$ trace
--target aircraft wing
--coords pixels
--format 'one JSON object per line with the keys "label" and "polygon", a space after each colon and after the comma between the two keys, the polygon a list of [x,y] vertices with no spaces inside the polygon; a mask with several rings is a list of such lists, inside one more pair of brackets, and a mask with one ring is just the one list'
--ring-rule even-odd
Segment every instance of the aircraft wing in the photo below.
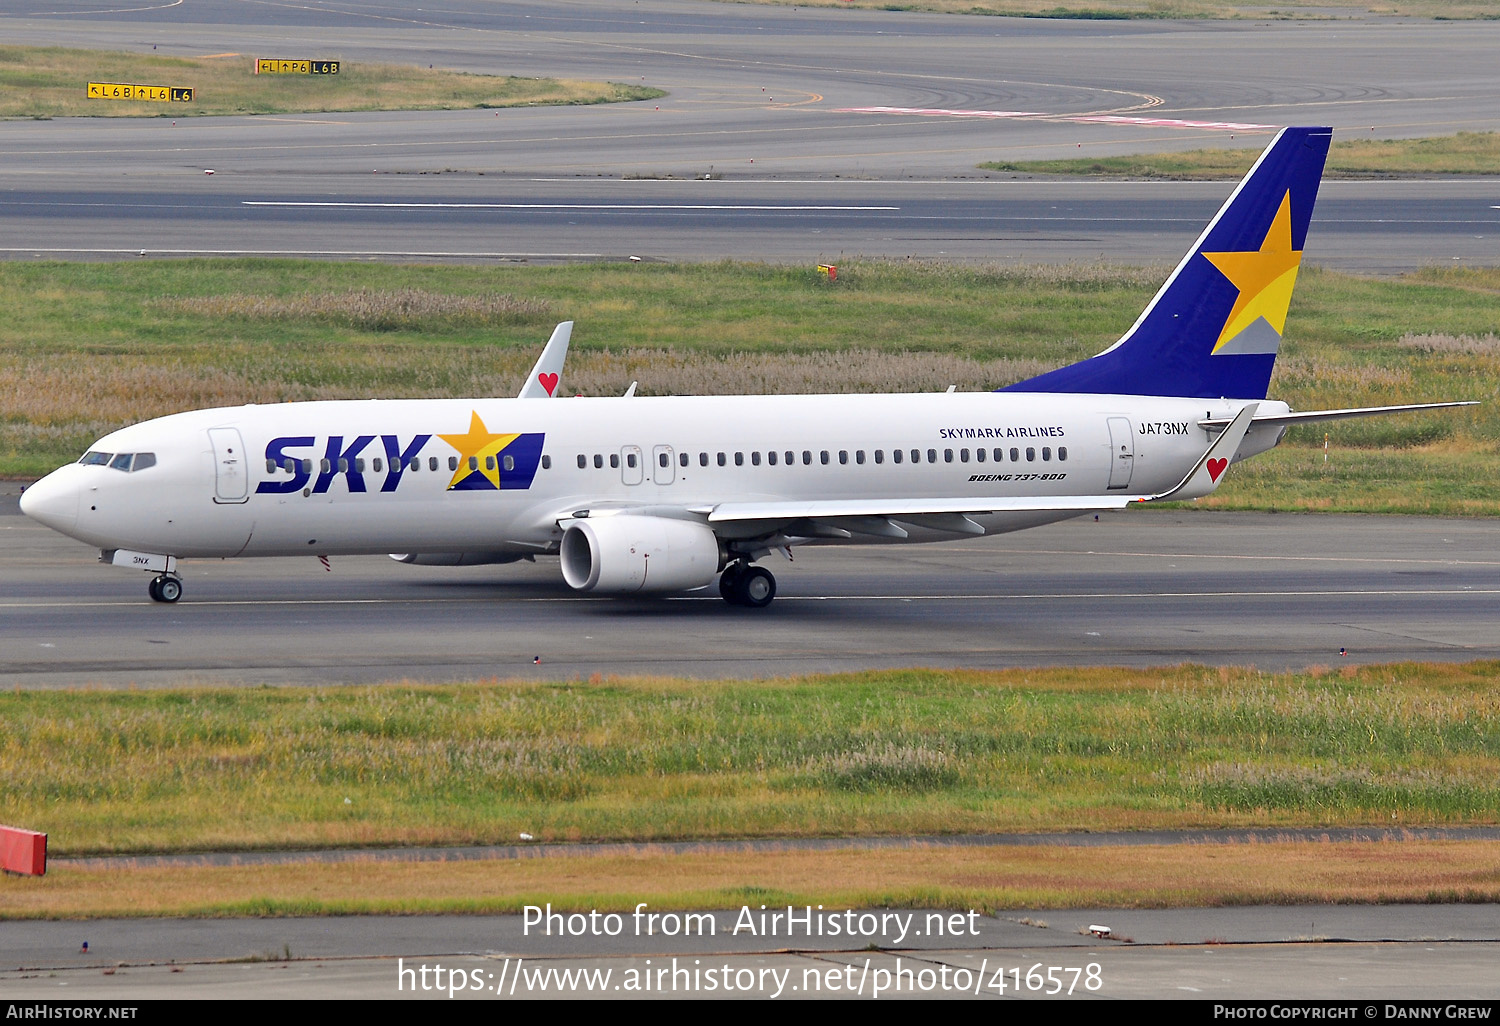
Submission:
{"label": "aircraft wing", "polygon": [[[1450,401],[1437,403],[1413,404],[1284,413],[1259,416],[1254,419],[1254,424],[1271,424],[1292,425],[1376,415],[1477,405],[1478,401]],[[1209,418],[1198,421],[1199,426],[1207,428],[1226,426],[1230,420],[1221,418]]]}
{"label": "aircraft wing", "polygon": [[558,394],[562,372],[573,326],[572,320],[557,324],[546,346],[528,375],[517,397],[522,398],[552,398]]}

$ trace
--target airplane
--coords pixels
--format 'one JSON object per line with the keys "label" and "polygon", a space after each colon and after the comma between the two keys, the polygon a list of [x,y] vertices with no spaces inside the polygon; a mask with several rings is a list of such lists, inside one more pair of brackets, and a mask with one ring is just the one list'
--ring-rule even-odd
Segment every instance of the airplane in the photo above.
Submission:
{"label": "airplane", "polygon": [[1472,404],[1456,402],[1298,412],[1266,397],[1332,132],[1328,127],[1281,129],[1128,331],[1104,353],[992,392],[648,397],[575,397],[561,403],[525,401],[555,395],[572,322],[561,325],[517,398],[321,401],[209,409],[174,414],[117,430],[25,491],[20,506],[28,517],[100,549],[100,561],[150,572],[149,597],[170,604],[183,595],[178,559],[386,553],[405,564],[458,566],[558,556],[564,581],[578,592],[618,595],[686,592],[717,585],[730,605],[765,608],[776,596],[776,578],[758,561],[801,546],[938,542],[1014,531],[1098,511],[1210,495],[1233,463],[1272,448],[1293,424]]}

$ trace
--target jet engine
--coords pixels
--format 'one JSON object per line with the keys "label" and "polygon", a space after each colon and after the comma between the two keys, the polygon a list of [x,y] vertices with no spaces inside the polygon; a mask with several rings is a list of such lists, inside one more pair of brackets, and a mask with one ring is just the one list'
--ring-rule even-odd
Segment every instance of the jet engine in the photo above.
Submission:
{"label": "jet engine", "polygon": [[599,518],[574,520],[566,530],[561,543],[561,565],[565,580],[573,589],[606,593],[669,592],[697,589],[712,583],[721,565],[719,543],[713,531],[702,523],[651,516],[626,514]]}

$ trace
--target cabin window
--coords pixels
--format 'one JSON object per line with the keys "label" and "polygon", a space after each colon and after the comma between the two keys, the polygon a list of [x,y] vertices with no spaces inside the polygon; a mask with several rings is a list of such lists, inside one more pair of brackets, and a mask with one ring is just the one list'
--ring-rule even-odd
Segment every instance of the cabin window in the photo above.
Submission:
{"label": "cabin window", "polygon": [[970,459],[970,450],[963,448],[959,452],[960,462],[964,463],[968,463]]}
{"label": "cabin window", "polygon": [[468,456],[468,469],[472,472],[478,470],[478,460],[477,456]]}
{"label": "cabin window", "polygon": [[381,458],[377,457],[372,460],[372,466],[373,472],[378,473],[382,472],[383,464]]}
{"label": "cabin window", "polygon": [[583,454],[579,454],[577,457],[577,464],[579,469],[587,469],[587,457]]}
{"label": "cabin window", "polygon": [[[690,462],[690,455],[685,451],[679,454],[679,462],[680,466],[685,467],[689,466]],[[706,465],[706,454],[700,454],[701,461]]]}
{"label": "cabin window", "polygon": [[[514,457],[510,455],[504,455],[502,458],[502,469],[507,472],[514,471],[515,467]],[[547,457],[542,458],[544,468],[549,461]]]}
{"label": "cabin window", "polygon": [[[448,470],[456,472],[460,463],[457,456],[450,456],[448,459]],[[435,464],[435,458],[429,457],[429,464],[432,470],[436,470],[439,468]],[[420,466],[420,460],[416,460],[417,465]]]}
{"label": "cabin window", "polygon": [[1020,462],[1020,449],[1014,447],[1010,449],[1010,462]]}
{"label": "cabin window", "polygon": [[716,462],[719,467],[724,467],[727,463],[727,454],[724,452],[718,452],[716,455]]}
{"label": "cabin window", "polygon": [[901,464],[903,460],[903,451],[899,449],[895,449],[892,453],[892,461],[896,464]]}
{"label": "cabin window", "polygon": [[1027,462],[1034,462],[1036,457],[1036,452],[1034,447],[1027,447],[1026,452],[1026,458]]}
{"label": "cabin window", "polygon": [[[709,466],[709,454],[706,452],[699,452],[699,464],[701,467],[705,467]],[[723,461],[722,454],[720,454],[720,463],[722,464]]]}
{"label": "cabin window", "polygon": [[784,454],[785,460],[785,464],[789,466],[794,465],[795,461],[795,453],[792,451],[786,451]]}
{"label": "cabin window", "polygon": [[927,450],[927,461],[930,463],[937,463],[937,452],[934,448]]}
{"label": "cabin window", "polygon": [[954,460],[954,451],[950,448],[944,450],[944,461],[951,464]]}
{"label": "cabin window", "polygon": [[[541,467],[545,470],[550,470],[552,461],[550,455],[543,455],[541,459]],[[511,457],[507,456],[505,460],[512,461]]]}
{"label": "cabin window", "polygon": [[778,455],[776,451],[772,450],[767,453],[767,457],[768,465],[773,466],[777,465]]}
{"label": "cabin window", "polygon": [[822,450],[820,453],[820,463],[827,466],[830,462],[830,453],[826,450]]}
{"label": "cabin window", "polygon": [[751,463],[755,466],[759,466],[761,462],[761,455],[759,451],[753,451],[751,454]]}
{"label": "cabin window", "polygon": [[1052,451],[1050,447],[1043,447],[1041,451],[1043,461],[1050,462],[1052,457]]}
{"label": "cabin window", "polygon": [[661,468],[667,468],[670,464],[670,458],[668,452],[662,452],[658,454],[658,463]]}
{"label": "cabin window", "polygon": [[986,452],[983,448],[975,450],[975,454],[976,462],[984,463],[986,459]]}
{"label": "cabin window", "polygon": [[1067,461],[1067,447],[1058,447],[1058,461]]}
{"label": "cabin window", "polygon": [[802,459],[803,465],[811,465],[812,459],[812,451],[804,450],[802,454]]}
{"label": "cabin window", "polygon": [[744,462],[744,453],[736,451],[734,455],[734,464],[737,466],[743,466]]}
{"label": "cabin window", "polygon": [[[437,457],[433,456],[428,458],[428,464],[429,470],[434,472],[438,470],[440,465]],[[457,469],[457,457],[450,457],[450,465],[453,469]]]}
{"label": "cabin window", "polygon": [[363,457],[359,457],[354,460],[354,469],[356,473],[364,473],[365,469],[365,461]]}
{"label": "cabin window", "polygon": [[620,465],[619,453],[611,453],[609,456],[609,462],[611,469],[619,469]]}
{"label": "cabin window", "polygon": [[332,472],[332,465],[330,460],[326,458],[320,459],[320,472],[323,474],[327,474]]}
{"label": "cabin window", "polygon": [[881,449],[876,449],[873,453],[875,464],[884,464],[884,451]]}
{"label": "cabin window", "polygon": [[626,462],[628,467],[632,469],[636,468],[638,463],[637,458],[637,454],[633,452],[626,454]]}
{"label": "cabin window", "polygon": [[839,463],[842,465],[846,465],[849,461],[849,453],[845,450],[839,450]]}
{"label": "cabin window", "polygon": [[275,459],[266,459],[266,471],[268,474],[273,473],[278,469]]}
{"label": "cabin window", "polygon": [[603,465],[603,458],[601,454],[594,454],[593,459],[593,464],[596,469],[602,469]]}
{"label": "cabin window", "polygon": [[312,460],[309,458],[302,460],[302,472],[305,474],[311,474],[313,465]]}
{"label": "cabin window", "polygon": [[862,466],[865,462],[865,451],[861,449],[862,450],[856,450],[855,455],[855,463]]}

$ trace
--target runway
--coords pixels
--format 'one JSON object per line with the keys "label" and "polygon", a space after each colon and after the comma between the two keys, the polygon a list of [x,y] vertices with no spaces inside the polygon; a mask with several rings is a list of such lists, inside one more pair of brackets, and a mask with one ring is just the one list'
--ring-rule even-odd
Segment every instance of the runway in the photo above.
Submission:
{"label": "runway", "polygon": [[[937,931],[925,910],[852,910],[874,933],[859,933],[856,944],[797,926],[768,935],[745,932],[738,910],[712,913],[690,937],[636,929],[629,910],[621,918],[619,935],[548,936],[521,916],[397,917],[0,923],[0,964],[0,984],[9,1000],[138,1000],[164,997],[230,999],[265,997],[451,1000],[447,985],[436,984],[436,968],[465,977],[451,998],[609,997],[865,997],[909,997],[1080,1000],[1096,999],[1281,1000],[1444,1000],[1488,1004],[1500,996],[1492,962],[1498,910],[1492,905],[1391,907],[1303,906],[1162,910],[1019,910],[960,918],[960,935]],[[734,986],[707,986],[704,973],[726,971]],[[641,988],[642,974],[666,969],[660,987]],[[1090,925],[1109,925],[1114,940],[1090,936]],[[911,984],[899,992],[892,982],[904,967]],[[562,986],[557,971],[590,974]],[[844,910],[827,910],[823,915],[849,921]]]}
{"label": "runway", "polygon": [[314,559],[183,562],[185,598],[173,607],[148,601],[145,575],[96,564],[94,551],[16,515],[12,485],[0,521],[0,685],[25,687],[142,686],[194,683],[329,683],[401,680],[588,679],[597,674],[664,674],[719,679],[916,666],[986,668],[1045,665],[1160,665],[1187,662],[1280,669],[1354,662],[1500,658],[1494,624],[1500,617],[1500,535],[1488,521],[1146,511],[1090,517],[996,538],[923,546],[796,550],[796,562],[772,562],[780,593],[767,611],[732,608],[710,593],[655,600],[602,599],[570,591],[554,561],[473,568],[411,567],[381,557],[333,558],[329,573]]}
{"label": "runway", "polygon": [[[9,42],[136,49],[161,54],[263,53],[310,47],[343,60],[423,61],[458,70],[641,82],[670,90],[661,101],[573,108],[174,119],[15,121],[0,123],[0,257],[116,260],[129,255],[265,254],[481,262],[613,259],[764,259],[813,262],[872,256],[1011,261],[1175,261],[1231,184],[1037,182],[976,170],[982,160],[1095,155],[1204,146],[1264,146],[1270,131],[1172,128],[1158,122],[1329,123],[1344,137],[1433,135],[1500,126],[1499,24],[1395,21],[1230,23],[1049,21],[673,2],[537,4],[457,0],[436,11],[348,8],[340,4],[254,5],[212,0],[103,14],[79,0],[64,0],[53,17],[0,11]],[[1492,262],[1500,182],[1467,180],[1325,183],[1307,260],[1330,266],[1388,274],[1432,263]],[[870,106],[929,113],[864,113]],[[273,206],[337,201],[339,207]]]}

